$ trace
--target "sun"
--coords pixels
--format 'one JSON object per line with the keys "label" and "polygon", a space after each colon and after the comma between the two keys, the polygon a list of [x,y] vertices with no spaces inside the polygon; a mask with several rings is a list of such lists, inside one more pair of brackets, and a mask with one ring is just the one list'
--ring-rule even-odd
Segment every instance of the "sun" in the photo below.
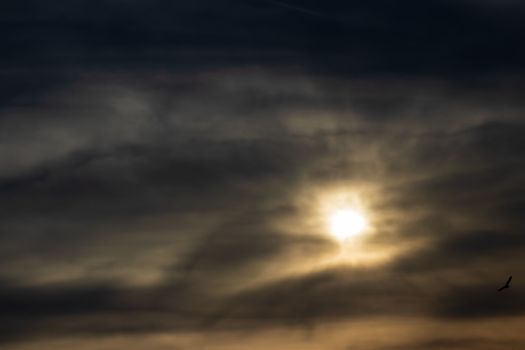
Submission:
{"label": "sun", "polygon": [[357,236],[366,230],[368,225],[367,220],[363,213],[351,208],[342,208],[335,211],[330,215],[329,222],[329,229],[331,234],[340,241],[343,241],[349,238]]}

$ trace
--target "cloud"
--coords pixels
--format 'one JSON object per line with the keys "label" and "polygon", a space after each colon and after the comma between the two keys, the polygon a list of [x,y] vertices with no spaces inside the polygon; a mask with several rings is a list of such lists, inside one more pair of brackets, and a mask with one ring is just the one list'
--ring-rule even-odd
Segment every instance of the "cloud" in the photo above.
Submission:
{"label": "cloud", "polygon": [[512,346],[517,346],[518,342],[505,340],[496,340],[488,338],[478,337],[480,338],[441,339],[439,338],[422,342],[418,344],[406,344],[401,346],[388,347],[384,349],[400,349],[405,348],[406,345],[413,349],[482,349],[505,348]]}
{"label": "cloud", "polygon": [[[222,5],[203,0],[188,4],[156,0],[146,5],[140,2],[94,1],[57,2],[52,6],[43,6],[34,0],[9,5],[1,17],[2,31],[12,30],[5,47],[9,53],[3,60],[4,64],[47,65],[52,67],[99,66],[129,65],[134,66],[163,65],[174,69],[242,63],[269,64],[285,62],[338,73],[361,74],[395,74],[476,76],[488,73],[522,71],[523,52],[520,48],[519,41],[523,29],[517,14],[523,10],[512,2],[484,3],[465,1],[443,1],[438,3],[426,4],[411,0],[393,5],[388,1],[380,0],[368,3],[332,1],[320,3],[316,1],[302,2],[287,1],[288,6],[312,9],[327,16],[312,16],[292,11],[269,2],[232,0]],[[485,5],[493,10],[483,10]]]}
{"label": "cloud", "polygon": [[[307,2],[301,5],[334,16],[334,20],[303,15],[259,1],[231,1],[231,6],[200,1],[194,3],[81,1],[42,6],[37,1],[14,4],[0,14],[0,28],[9,33],[9,54],[0,59],[0,163],[0,320],[3,342],[25,341],[27,346],[69,337],[91,338],[138,334],[148,339],[164,332],[180,337],[234,331],[246,336],[277,329],[287,332],[308,329],[326,336],[325,324],[353,323],[355,327],[380,318],[390,327],[400,319],[440,323],[495,321],[523,315],[518,283],[505,293],[492,293],[509,274],[521,274],[523,187],[523,144],[522,51],[518,43],[522,30],[507,4],[491,5],[501,10],[489,13],[473,2],[415,3]],[[343,251],[319,226],[318,199],[333,190],[364,192],[374,231],[363,239],[364,254],[393,252],[387,259],[367,264],[355,256],[343,263],[335,259]],[[405,340],[415,348],[489,347],[478,337],[436,339],[435,335],[418,339],[411,330],[407,339],[373,345],[395,346]],[[495,336],[485,340],[495,348],[505,346]]]}

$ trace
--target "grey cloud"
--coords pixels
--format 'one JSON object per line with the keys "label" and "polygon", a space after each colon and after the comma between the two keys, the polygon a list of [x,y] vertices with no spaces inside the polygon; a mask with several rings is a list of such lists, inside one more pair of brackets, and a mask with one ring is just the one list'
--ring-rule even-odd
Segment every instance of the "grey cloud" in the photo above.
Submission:
{"label": "grey cloud", "polygon": [[[176,2],[170,1],[77,0],[48,3],[29,1],[2,1],[0,11],[3,54],[0,58],[0,341],[6,346],[24,345],[39,348],[42,340],[77,339],[138,335],[144,338],[160,333],[204,337],[212,332],[233,331],[244,336],[275,328],[286,336],[298,329],[311,331],[309,336],[328,335],[326,325],[353,323],[379,318],[387,325],[414,319],[439,325],[459,325],[451,334],[430,334],[421,322],[405,338],[380,340],[381,345],[409,344],[403,348],[502,348],[517,345],[498,336],[481,336],[478,328],[468,334],[469,325],[513,319],[515,329],[525,311],[521,297],[523,235],[525,131],[523,121],[523,6],[516,1],[323,1],[287,1],[283,7],[274,1],[245,0]],[[359,253],[343,263],[333,262],[343,250],[318,223],[317,199],[334,189],[361,190],[373,226],[362,242],[363,255],[394,252],[378,262],[359,261]],[[500,294],[495,291],[509,274],[516,276],[511,288]],[[369,350],[374,342],[363,338],[352,349],[368,342]]]}
{"label": "grey cloud", "polygon": [[[312,16],[287,9],[268,1],[230,1],[220,4],[202,0],[189,4],[160,0],[147,3],[111,1],[61,1],[47,7],[33,1],[6,2],[0,21],[4,33],[8,28],[12,34],[7,37],[7,55],[2,62],[35,65],[71,66],[80,65],[90,66],[149,65],[159,64],[171,67],[186,67],[226,65],[232,62],[269,64],[299,60],[301,65],[330,72],[357,74],[396,74],[439,75],[443,73],[470,76],[492,72],[522,71],[523,52],[518,43],[524,28],[518,18],[523,8],[510,2],[500,2],[490,11],[482,11],[480,4],[467,1],[443,1],[430,4],[413,1],[404,1],[394,6],[386,0],[373,1],[366,4],[354,1],[302,2],[289,1],[288,5],[311,9],[328,16]],[[180,51],[211,51],[212,61],[197,54],[188,60]],[[267,53],[282,52],[277,57]]]}
{"label": "grey cloud", "polygon": [[519,282],[513,286],[511,293],[497,293],[498,286],[493,283],[475,284],[469,286],[454,288],[442,295],[440,308],[436,312],[441,316],[452,318],[464,319],[469,318],[477,318],[477,319],[501,316],[510,316],[521,315],[525,310],[525,306],[520,297],[523,292]]}
{"label": "grey cloud", "polygon": [[[372,270],[346,270],[342,269],[315,273],[309,276],[281,280],[252,290],[246,290],[227,298],[218,299],[194,290],[191,285],[169,284],[151,288],[125,288],[100,286],[12,287],[3,288],[0,304],[2,309],[2,323],[7,327],[4,341],[12,341],[8,334],[39,337],[53,335],[140,332],[200,330],[210,327],[214,329],[246,329],[272,328],[279,325],[304,327],[317,324],[322,321],[344,320],[350,316],[361,317],[387,313],[411,315],[422,311],[427,295],[417,292],[409,298],[406,293],[416,287],[409,280],[395,279]],[[108,320],[103,323],[93,323],[101,316]],[[134,315],[131,320],[123,315]],[[12,318],[18,321],[11,325]]]}

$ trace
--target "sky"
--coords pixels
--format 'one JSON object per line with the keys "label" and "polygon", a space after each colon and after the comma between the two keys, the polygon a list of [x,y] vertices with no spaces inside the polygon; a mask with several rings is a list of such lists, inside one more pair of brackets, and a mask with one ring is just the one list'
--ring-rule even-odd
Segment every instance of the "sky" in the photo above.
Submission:
{"label": "sky", "polygon": [[[132,0],[5,0],[0,3],[0,348],[8,350],[111,350],[293,349],[318,350],[482,350],[517,349],[525,344],[524,254],[525,250],[525,97],[525,3],[517,0],[356,1],[242,0],[144,1]],[[367,226],[353,237],[341,239],[330,229],[335,214],[349,208],[361,215]],[[497,292],[511,274],[511,288]]]}

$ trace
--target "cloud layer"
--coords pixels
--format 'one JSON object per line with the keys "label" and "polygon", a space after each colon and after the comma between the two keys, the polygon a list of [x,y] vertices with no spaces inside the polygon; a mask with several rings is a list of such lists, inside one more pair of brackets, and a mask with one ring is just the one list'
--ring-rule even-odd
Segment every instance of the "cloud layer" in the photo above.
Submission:
{"label": "cloud layer", "polygon": [[[523,233],[525,138],[523,90],[522,5],[516,2],[442,1],[438,3],[372,1],[368,3],[328,1],[323,2],[231,1],[219,4],[201,0],[186,4],[167,2],[73,1],[45,5],[32,1],[6,3],[0,13],[0,29],[7,34],[7,54],[0,59],[0,340],[8,349],[112,348],[140,349],[263,348],[272,342],[276,348],[393,349],[501,349],[524,342],[519,332],[525,310],[520,282]],[[356,249],[340,245],[327,234],[319,207],[333,195],[359,194],[372,218],[373,229]],[[511,273],[516,276],[511,289],[499,294],[495,291]],[[508,324],[507,331],[483,333],[498,324]]]}

